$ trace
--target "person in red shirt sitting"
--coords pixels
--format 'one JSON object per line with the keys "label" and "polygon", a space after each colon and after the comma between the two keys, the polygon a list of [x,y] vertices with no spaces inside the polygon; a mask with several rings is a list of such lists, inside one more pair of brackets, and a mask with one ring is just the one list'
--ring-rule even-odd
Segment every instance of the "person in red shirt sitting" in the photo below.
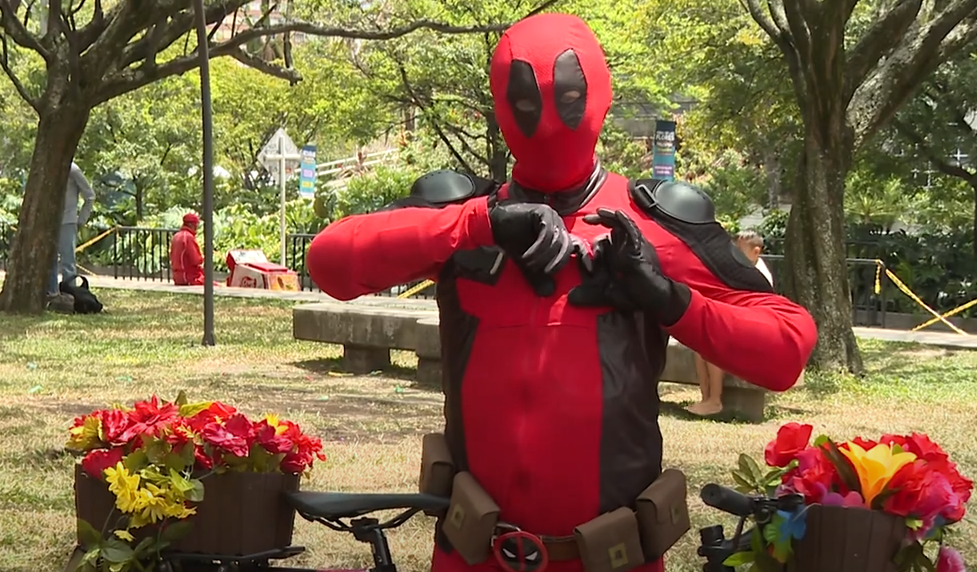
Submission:
{"label": "person in red shirt sitting", "polygon": [[197,214],[189,213],[183,217],[183,226],[173,237],[170,248],[170,262],[173,280],[176,285],[203,285],[204,281],[203,264],[203,257],[199,246],[196,240],[196,233],[200,220]]}

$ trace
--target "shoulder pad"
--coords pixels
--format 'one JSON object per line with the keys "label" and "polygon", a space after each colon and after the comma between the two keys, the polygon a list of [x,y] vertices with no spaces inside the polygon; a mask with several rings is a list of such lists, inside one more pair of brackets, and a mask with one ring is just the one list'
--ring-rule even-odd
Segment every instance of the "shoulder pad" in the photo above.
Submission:
{"label": "shoulder pad", "polygon": [[629,192],[633,200],[645,213],[650,215],[656,210],[676,220],[690,224],[705,224],[715,222],[715,207],[708,194],[696,187],[687,183],[679,181],[665,181],[657,179],[641,179],[629,182]]}
{"label": "shoulder pad", "polygon": [[629,183],[629,194],[639,208],[665,230],[685,243],[695,255],[719,280],[732,289],[768,293],[774,293],[774,289],[763,275],[736,246],[727,232],[715,219],[715,209],[710,197],[703,191],[685,182],[671,182],[654,179],[635,180]]}
{"label": "shoulder pad", "polygon": [[498,184],[492,181],[450,170],[439,170],[424,175],[416,180],[411,187],[410,195],[432,205],[439,206],[460,202],[479,196],[486,196],[498,188]]}

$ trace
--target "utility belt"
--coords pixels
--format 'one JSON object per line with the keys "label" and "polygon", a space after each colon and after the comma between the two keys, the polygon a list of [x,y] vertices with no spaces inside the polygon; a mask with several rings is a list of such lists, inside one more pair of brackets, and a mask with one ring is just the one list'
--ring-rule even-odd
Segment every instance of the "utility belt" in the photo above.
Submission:
{"label": "utility belt", "polygon": [[419,492],[451,498],[447,513],[439,515],[443,534],[468,565],[477,565],[493,556],[502,568],[510,572],[543,572],[549,562],[581,560],[585,572],[626,572],[648,562],[658,561],[690,528],[686,479],[683,473],[674,469],[666,470],[636,498],[635,509],[624,507],[603,514],[574,528],[573,535],[563,536],[538,535],[499,520],[500,508],[469,472],[457,472],[443,434],[428,434],[423,438],[421,471],[419,481]]}

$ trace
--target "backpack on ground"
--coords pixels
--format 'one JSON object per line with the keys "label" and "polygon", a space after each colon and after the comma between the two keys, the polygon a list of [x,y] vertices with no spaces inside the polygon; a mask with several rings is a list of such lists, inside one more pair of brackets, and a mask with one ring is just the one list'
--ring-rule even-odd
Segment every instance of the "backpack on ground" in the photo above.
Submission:
{"label": "backpack on ground", "polygon": [[[91,291],[89,287],[89,283],[86,277],[82,276],[78,276],[70,281],[63,281],[60,285],[60,291],[65,294],[72,296],[74,307],[74,312],[80,314],[89,314],[100,313],[103,309],[103,305]],[[76,283],[80,280],[80,284]]]}

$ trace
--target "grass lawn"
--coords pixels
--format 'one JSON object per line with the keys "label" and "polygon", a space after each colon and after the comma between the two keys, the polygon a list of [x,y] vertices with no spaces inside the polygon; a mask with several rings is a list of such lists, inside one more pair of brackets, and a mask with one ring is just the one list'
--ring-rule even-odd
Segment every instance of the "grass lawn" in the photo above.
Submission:
{"label": "grass lawn", "polygon": [[[102,290],[108,313],[96,316],[3,317],[0,326],[0,526],[0,572],[43,572],[60,570],[73,546],[72,458],[61,450],[72,417],[113,402],[129,402],[155,393],[171,398],[184,388],[192,399],[224,399],[251,414],[277,411],[323,437],[329,461],[317,466],[307,488],[355,491],[411,491],[416,485],[421,433],[440,428],[441,395],[412,387],[411,356],[398,355],[399,368],[379,376],[347,377],[337,374],[339,347],[292,341],[290,304],[218,298],[216,348],[201,348],[201,297]],[[862,380],[807,377],[805,386],[772,399],[768,421],[758,426],[688,419],[678,405],[696,398],[694,388],[663,386],[662,395],[668,403],[661,421],[666,444],[664,465],[681,468],[690,478],[694,495],[704,482],[730,482],[728,474],[740,451],[762,457],[762,448],[782,422],[801,419],[838,438],[922,430],[944,445],[969,477],[977,476],[977,354],[878,342],[863,343],[870,374]],[[311,549],[293,561],[295,565],[357,567],[370,564],[369,547],[299,519],[296,542]],[[418,517],[390,536],[396,561],[405,572],[427,570],[431,548],[431,521]],[[695,528],[671,554],[667,570],[689,572],[702,569],[694,554],[698,539]],[[977,562],[977,526],[966,521],[956,542],[970,562]],[[693,496],[694,527],[732,521],[706,508]]]}

